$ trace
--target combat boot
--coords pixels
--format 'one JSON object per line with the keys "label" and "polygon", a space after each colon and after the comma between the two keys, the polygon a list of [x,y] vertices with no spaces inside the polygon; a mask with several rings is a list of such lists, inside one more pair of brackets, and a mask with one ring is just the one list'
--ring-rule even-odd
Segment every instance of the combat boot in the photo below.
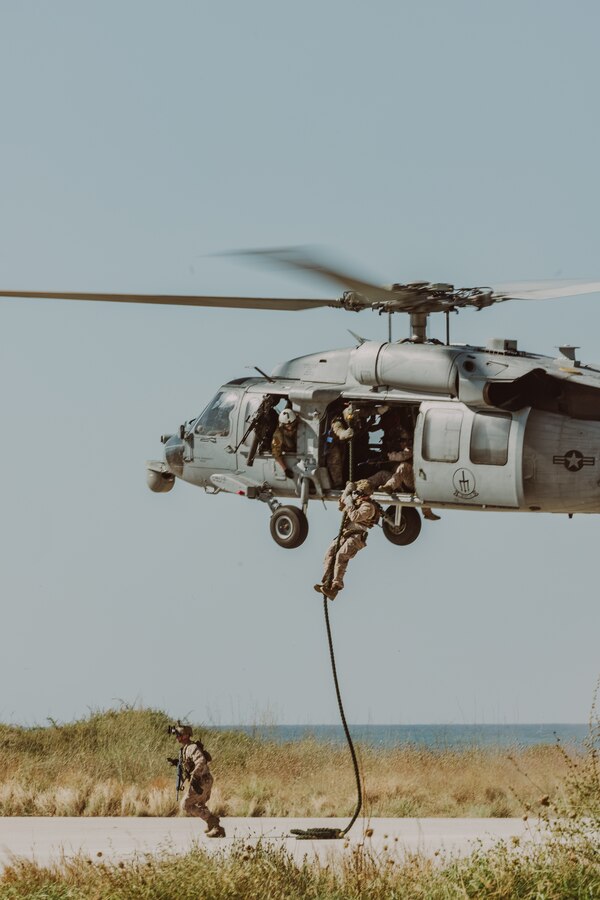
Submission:
{"label": "combat boot", "polygon": [[226,832],[222,826],[218,825],[206,832],[206,836],[210,838],[221,838],[226,836]]}
{"label": "combat boot", "polygon": [[441,517],[434,513],[431,508],[427,507],[422,507],[422,514],[424,519],[430,521],[439,521]]}
{"label": "combat boot", "polygon": [[323,587],[322,583],[318,583],[314,585],[314,590],[319,593],[322,594],[323,592]]}

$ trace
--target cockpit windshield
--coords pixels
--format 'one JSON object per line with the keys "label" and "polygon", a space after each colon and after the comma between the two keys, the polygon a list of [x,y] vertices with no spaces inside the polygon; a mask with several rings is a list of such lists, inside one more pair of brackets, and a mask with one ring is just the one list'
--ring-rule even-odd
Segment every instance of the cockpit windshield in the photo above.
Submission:
{"label": "cockpit windshield", "polygon": [[194,431],[196,435],[228,436],[231,430],[231,413],[237,405],[239,396],[236,391],[223,390],[218,393],[196,420],[194,427]]}

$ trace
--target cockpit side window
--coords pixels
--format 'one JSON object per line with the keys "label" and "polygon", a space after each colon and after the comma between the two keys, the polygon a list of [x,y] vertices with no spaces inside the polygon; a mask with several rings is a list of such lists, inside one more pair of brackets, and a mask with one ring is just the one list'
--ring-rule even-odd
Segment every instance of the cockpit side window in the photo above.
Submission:
{"label": "cockpit side window", "polygon": [[197,435],[228,436],[231,431],[231,413],[236,407],[239,395],[233,391],[220,391],[197,419],[193,430]]}

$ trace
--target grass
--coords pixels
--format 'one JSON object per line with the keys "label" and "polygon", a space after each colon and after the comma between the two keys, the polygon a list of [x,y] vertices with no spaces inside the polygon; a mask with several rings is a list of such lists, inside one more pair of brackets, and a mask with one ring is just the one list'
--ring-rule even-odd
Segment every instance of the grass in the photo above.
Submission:
{"label": "grass", "polygon": [[[535,811],[542,824],[527,843],[516,838],[486,851],[478,848],[469,858],[436,857],[396,853],[391,847],[375,853],[367,838],[358,843],[345,842],[340,861],[296,863],[283,847],[264,842],[252,847],[240,840],[231,850],[209,855],[199,847],[180,857],[170,852],[113,864],[80,856],[43,867],[26,860],[13,860],[0,877],[0,900],[156,900],[254,900],[480,900],[592,900],[600,897],[600,726],[594,707],[588,740],[577,756],[560,746],[517,753],[511,764],[522,783],[536,794]],[[123,793],[141,780],[151,780],[157,756],[165,750],[162,713],[128,710],[98,715],[61,729],[4,730],[0,737],[3,765],[9,760],[24,767],[22,772],[47,778],[48,790],[59,791],[56,779],[66,760],[78,760],[79,777],[93,779],[98,770],[108,773],[120,765]],[[285,783],[317,775],[309,766],[319,763],[329,778],[333,775],[331,754],[312,744],[279,746],[255,741],[243,735],[216,734],[211,742],[221,761],[224,781],[236,776],[239,791],[244,786],[254,805],[271,803],[265,772]],[[475,794],[481,788],[481,770],[490,760],[483,751],[455,754],[450,765],[447,751],[438,755],[414,751],[389,751],[373,755],[377,765],[374,777],[402,761],[402,777],[421,778],[420,790],[438,763],[449,778]],[[556,778],[559,766],[564,776],[552,794],[541,794],[540,775]],[[287,758],[295,746],[305,750]],[[323,789],[332,788],[320,773]],[[138,726],[133,735],[123,726]]]}
{"label": "grass", "polygon": [[127,900],[131,898],[155,898],[185,900],[236,900],[240,898],[267,900],[350,900],[366,898],[373,900],[451,900],[461,898],[527,898],[531,900],[569,900],[600,897],[600,863],[597,846],[589,836],[568,841],[554,838],[525,850],[514,844],[499,844],[488,852],[477,851],[467,859],[440,858],[432,860],[420,855],[401,856],[389,852],[375,853],[366,845],[347,846],[339,863],[295,862],[285,849],[264,843],[257,846],[236,845],[230,852],[210,855],[198,848],[182,856],[165,853],[160,858],[144,857],[127,863],[107,864],[80,857],[44,868],[28,861],[14,862],[0,878],[0,898],[15,900]]}
{"label": "grass", "polygon": [[[30,728],[0,725],[0,815],[168,816],[177,814],[173,771],[164,759],[177,753],[176,741],[166,733],[168,716],[156,710],[124,708],[95,713],[77,722]],[[526,804],[534,810],[543,796],[559,802],[564,781],[585,755],[544,745],[510,751],[477,748],[454,750],[410,746],[381,750],[366,746],[358,747],[366,787],[365,812],[372,816],[520,816]],[[349,816],[355,805],[354,777],[346,748],[310,740],[280,744],[241,733],[202,729],[202,738],[214,757],[215,786],[210,806],[221,816]]]}

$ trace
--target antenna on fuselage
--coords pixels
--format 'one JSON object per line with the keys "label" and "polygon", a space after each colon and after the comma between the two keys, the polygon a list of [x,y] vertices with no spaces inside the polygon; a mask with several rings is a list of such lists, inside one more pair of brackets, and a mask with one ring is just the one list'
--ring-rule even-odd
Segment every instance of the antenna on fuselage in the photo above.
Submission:
{"label": "antenna on fuselage", "polygon": [[276,383],[274,379],[272,378],[260,368],[257,366],[253,366],[253,368],[263,376],[270,383]]}

